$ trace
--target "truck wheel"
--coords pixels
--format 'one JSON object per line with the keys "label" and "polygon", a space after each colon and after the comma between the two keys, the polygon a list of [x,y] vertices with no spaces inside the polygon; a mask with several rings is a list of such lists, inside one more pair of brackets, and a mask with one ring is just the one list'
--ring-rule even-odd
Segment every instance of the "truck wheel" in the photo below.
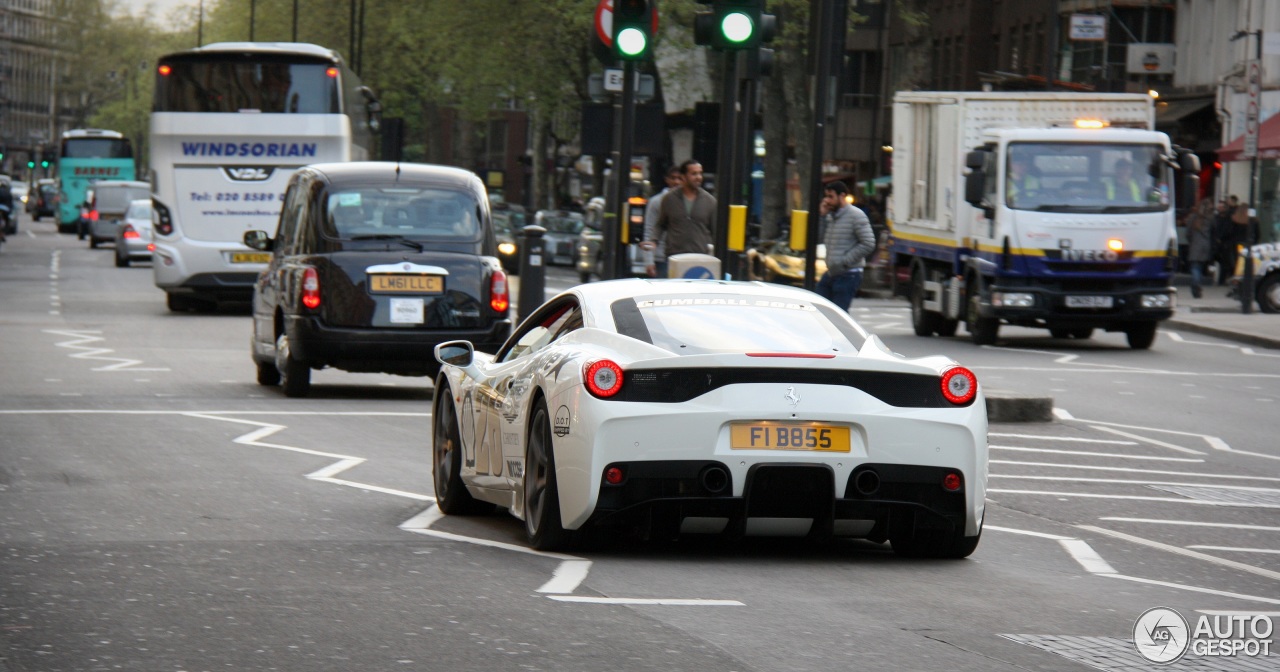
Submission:
{"label": "truck wheel", "polygon": [[1261,312],[1266,313],[1275,313],[1280,312],[1280,273],[1272,273],[1262,280],[1256,291],[1256,298]]}
{"label": "truck wheel", "polygon": [[979,345],[989,345],[994,344],[998,341],[999,320],[995,318],[985,318],[980,316],[979,310],[980,294],[975,283],[971,283],[968,304],[966,327],[974,344]]}
{"label": "truck wheel", "polygon": [[926,310],[923,304],[925,299],[925,292],[924,283],[925,273],[923,269],[917,268],[912,275],[911,311],[914,333],[918,336],[930,337],[941,330],[940,326],[941,318],[938,314]]}
{"label": "truck wheel", "polygon": [[1146,322],[1132,325],[1126,330],[1126,334],[1128,343],[1131,348],[1141,350],[1150,348],[1154,341],[1156,335],[1157,325],[1155,322]]}
{"label": "truck wheel", "polygon": [[954,337],[957,331],[959,324],[959,320],[947,319],[939,319],[939,327],[937,331],[938,335],[942,337]]}

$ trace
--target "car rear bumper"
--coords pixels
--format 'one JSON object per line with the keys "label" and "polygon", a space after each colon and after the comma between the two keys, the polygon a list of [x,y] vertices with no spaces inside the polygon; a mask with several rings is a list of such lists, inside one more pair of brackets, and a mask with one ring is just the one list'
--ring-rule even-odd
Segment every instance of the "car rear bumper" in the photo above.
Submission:
{"label": "car rear bumper", "polygon": [[436,344],[451,340],[469,340],[482,352],[495,352],[511,332],[512,324],[510,319],[497,320],[487,328],[439,330],[432,331],[386,328],[338,328],[321,324],[318,318],[310,316],[288,316],[285,323],[291,356],[315,368],[330,366],[351,372],[378,372],[405,375],[435,375],[440,369],[432,351]]}
{"label": "car rear bumper", "polygon": [[237,252],[253,252],[239,243],[226,243],[183,240],[181,244],[176,245],[157,236],[155,242],[153,271],[155,285],[167,292],[214,300],[249,301],[252,297],[254,284],[267,263],[231,263],[231,255]]}

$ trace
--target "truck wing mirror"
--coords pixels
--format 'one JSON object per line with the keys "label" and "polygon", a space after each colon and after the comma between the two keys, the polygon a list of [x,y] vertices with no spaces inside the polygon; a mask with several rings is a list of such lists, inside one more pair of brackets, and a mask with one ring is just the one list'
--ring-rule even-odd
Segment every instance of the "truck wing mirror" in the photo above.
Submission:
{"label": "truck wing mirror", "polygon": [[980,167],[971,170],[969,174],[965,176],[965,201],[976,207],[982,207],[982,203],[985,195],[985,186],[986,176]]}
{"label": "truck wing mirror", "polygon": [[971,151],[966,154],[965,167],[974,170],[981,169],[984,165],[986,156],[986,152],[981,150],[974,150],[976,151]]}

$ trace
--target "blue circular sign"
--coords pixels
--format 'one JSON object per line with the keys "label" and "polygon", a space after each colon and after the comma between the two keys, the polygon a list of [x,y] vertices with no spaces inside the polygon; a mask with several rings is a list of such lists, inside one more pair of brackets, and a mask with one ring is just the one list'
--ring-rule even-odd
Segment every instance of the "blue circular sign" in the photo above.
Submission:
{"label": "blue circular sign", "polygon": [[695,266],[686,270],[681,277],[684,279],[714,279],[715,277],[711,270],[707,267]]}

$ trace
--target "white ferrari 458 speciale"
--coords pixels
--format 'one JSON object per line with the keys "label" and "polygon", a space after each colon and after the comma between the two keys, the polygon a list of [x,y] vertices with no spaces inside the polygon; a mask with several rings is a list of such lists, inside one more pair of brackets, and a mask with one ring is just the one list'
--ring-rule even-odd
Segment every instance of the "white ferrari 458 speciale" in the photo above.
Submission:
{"label": "white ferrari 458 speciale", "polygon": [[502,506],[523,521],[532,547],[546,551],[564,547],[585,529],[610,526],[638,528],[650,535],[707,534],[868,538],[904,555],[957,558],[971,555],[981,537],[988,466],[987,417],[984,398],[973,373],[943,355],[910,359],[894,353],[840,309],[809,291],[771,284],[698,280],[628,279],[579,285],[549,300],[526,318],[496,354],[479,353],[465,340],[440,344],[434,353],[443,366],[437,379],[433,415],[433,464],[436,504],[444,514],[468,514]]}

